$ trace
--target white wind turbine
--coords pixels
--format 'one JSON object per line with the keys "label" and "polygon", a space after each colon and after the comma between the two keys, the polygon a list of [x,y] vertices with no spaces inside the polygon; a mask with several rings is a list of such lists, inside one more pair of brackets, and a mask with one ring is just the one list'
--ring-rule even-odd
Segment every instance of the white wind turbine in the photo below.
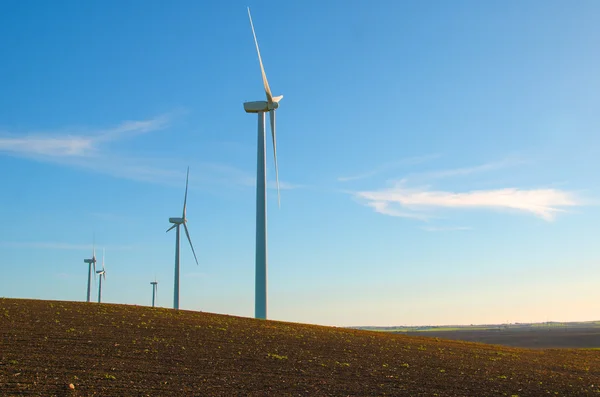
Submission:
{"label": "white wind turbine", "polygon": [[87,302],[91,302],[91,288],[92,276],[95,280],[96,274],[96,268],[95,263],[96,265],[95,248],[95,242],[94,240],[93,247],[93,253],[92,258],[88,259],[84,259],[84,263],[90,264],[89,265],[88,273],[87,292]]}
{"label": "white wind turbine", "polygon": [[255,288],[255,318],[267,319],[267,229],[266,190],[266,161],[265,157],[266,143],[265,113],[269,111],[273,145],[278,198],[278,202],[280,206],[280,198],[276,149],[276,134],[275,111],[279,106],[279,102],[284,95],[273,97],[267,80],[252,20],[249,8],[248,13],[258,56],[267,101],[244,102],[244,110],[248,113],[256,113],[258,117],[257,167],[256,215]]}
{"label": "white wind turbine", "polygon": [[186,180],[186,187],[184,199],[183,212],[182,217],[178,218],[169,218],[169,222],[174,224],[167,231],[167,232],[176,227],[175,265],[174,288],[174,309],[179,309],[179,290],[180,268],[180,226],[183,225],[197,265],[198,265],[198,261],[195,252],[189,233],[187,226],[186,209],[187,194],[188,190],[189,172],[189,168],[188,166]]}
{"label": "white wind turbine", "polygon": [[103,248],[102,266],[102,270],[100,270],[96,271],[96,273],[99,277],[98,301],[98,303],[101,303],[102,291],[102,281],[106,279],[105,262],[104,264],[105,256],[105,251]]}
{"label": "white wind turbine", "polygon": [[155,281],[149,283],[152,285],[152,307],[155,307],[155,299],[157,296],[157,287],[158,283],[155,277]]}

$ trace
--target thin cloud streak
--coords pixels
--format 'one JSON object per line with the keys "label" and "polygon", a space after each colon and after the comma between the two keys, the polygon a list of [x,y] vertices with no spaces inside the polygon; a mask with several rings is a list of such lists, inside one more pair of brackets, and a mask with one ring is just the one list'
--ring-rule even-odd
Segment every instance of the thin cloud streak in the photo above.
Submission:
{"label": "thin cloud streak", "polygon": [[24,138],[6,136],[0,138],[0,151],[15,155],[19,155],[25,157],[35,157],[39,156],[54,157],[84,156],[93,150],[94,143],[92,138],[79,137],[73,136],[48,137],[38,136],[28,136]]}
{"label": "thin cloud streak", "polygon": [[465,227],[461,226],[451,227],[453,226],[447,227],[428,226],[424,226],[420,228],[425,231],[432,232],[456,231],[462,231],[473,230],[473,228],[471,227]]}
{"label": "thin cloud streak", "polygon": [[[0,247],[6,248],[29,249],[63,250],[75,251],[86,250],[93,250],[93,244],[77,244],[54,242],[20,242],[0,241]],[[123,251],[136,249],[138,247],[131,245],[96,245],[96,249],[103,248],[113,251]]]}
{"label": "thin cloud streak", "polygon": [[529,213],[548,221],[554,220],[558,212],[566,212],[565,208],[583,205],[582,201],[573,193],[555,189],[525,189],[509,188],[493,190],[478,190],[463,192],[436,191],[425,188],[407,188],[401,183],[393,187],[376,191],[362,191],[356,193],[356,197],[364,201],[367,206],[374,208],[376,212],[387,215],[405,217],[416,214],[427,216],[429,212],[438,209],[471,209],[514,210]]}
{"label": "thin cloud streak", "polygon": [[358,174],[352,176],[338,177],[337,180],[341,182],[345,182],[357,180],[364,179],[374,176],[383,172],[403,166],[421,164],[435,159],[440,157],[440,155],[436,154],[429,155],[419,156],[402,159],[398,161],[388,163],[369,171]]}
{"label": "thin cloud streak", "polygon": [[382,201],[368,201],[365,206],[371,207],[376,212],[382,214],[396,217],[400,217],[420,220],[423,221],[427,221],[432,218],[430,214],[414,212],[410,212],[404,211],[391,207],[388,202]]}
{"label": "thin cloud streak", "polygon": [[493,171],[526,163],[526,161],[517,158],[511,157],[499,161],[491,162],[471,167],[456,168],[452,169],[420,173],[407,176],[406,179],[413,179],[415,176],[423,179],[439,179],[452,177],[465,176],[485,172]]}
{"label": "thin cloud streak", "polygon": [[169,120],[168,116],[163,115],[149,120],[135,121],[126,121],[111,129],[89,132],[49,134],[27,134],[23,136],[17,136],[10,134],[1,134],[0,139],[0,151],[22,157],[45,159],[54,158],[84,157],[97,155],[101,145],[105,143],[154,131],[165,128],[168,124]]}
{"label": "thin cloud streak", "polygon": [[[194,181],[203,185],[221,188],[225,186],[255,186],[255,178],[252,173],[224,164],[209,163],[187,164],[176,158],[144,157],[136,157],[129,155],[118,155],[109,149],[111,143],[167,128],[174,113],[170,113],[146,120],[125,121],[112,128],[101,130],[84,130],[43,134],[33,133],[18,136],[0,133],[0,153],[42,162],[77,168],[118,178],[163,185],[173,187],[179,187],[185,179],[185,167],[191,165],[190,187],[193,188]],[[280,190],[296,189],[302,186],[281,181]],[[270,189],[275,188],[274,182],[269,181],[268,185]]]}

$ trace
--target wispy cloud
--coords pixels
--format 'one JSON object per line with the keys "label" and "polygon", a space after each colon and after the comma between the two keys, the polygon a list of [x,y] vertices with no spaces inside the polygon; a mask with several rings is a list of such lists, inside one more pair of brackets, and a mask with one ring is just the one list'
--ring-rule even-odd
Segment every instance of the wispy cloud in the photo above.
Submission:
{"label": "wispy cloud", "polygon": [[472,209],[513,210],[532,214],[548,221],[552,221],[558,212],[564,212],[565,208],[583,205],[582,201],[572,192],[554,189],[528,189],[508,188],[492,190],[476,190],[464,192],[457,192],[434,190],[427,188],[407,188],[404,183],[399,183],[392,187],[374,191],[362,191],[355,193],[356,197],[379,213],[394,216],[426,219],[437,209]]}
{"label": "wispy cloud", "polygon": [[501,160],[486,163],[470,167],[464,167],[420,173],[407,176],[406,179],[413,179],[417,176],[421,179],[429,179],[427,180],[471,175],[486,172],[502,169],[519,165],[526,164],[525,160],[515,157],[508,157]]}
{"label": "wispy cloud", "polygon": [[446,227],[442,226],[422,226],[421,229],[425,231],[431,232],[435,232],[456,231],[463,231],[472,230],[474,229],[470,227],[458,226],[450,226]]}
{"label": "wispy cloud", "polygon": [[[256,186],[254,173],[228,165],[206,162],[187,164],[181,159],[174,157],[145,156],[131,153],[118,153],[113,147],[120,141],[156,131],[165,129],[170,126],[174,113],[170,113],[146,120],[133,120],[125,121],[111,128],[90,130],[85,128],[67,130],[57,133],[28,133],[16,135],[0,132],[0,153],[33,160],[78,168],[115,177],[176,187],[180,187],[185,181],[185,168],[191,165],[190,184],[192,189],[195,182],[205,187],[244,186]],[[280,189],[284,190],[295,189],[302,186],[281,181]],[[275,187],[274,182],[269,181],[268,188]]]}
{"label": "wispy cloud", "polygon": [[[367,200],[363,200],[366,206],[371,207],[375,212],[390,216],[408,218],[420,220],[425,221],[429,220],[432,216],[428,213],[412,211],[408,210],[404,210],[400,207],[395,208],[391,206],[389,202],[380,200],[369,200],[367,197]],[[368,192],[360,192],[355,195],[359,198],[363,198],[363,195]]]}
{"label": "wispy cloud", "polygon": [[94,146],[93,138],[89,138],[68,136],[53,137],[33,136],[29,136],[21,138],[12,136],[0,137],[0,151],[27,157],[43,156],[54,157],[79,156],[83,156],[93,150]]}
{"label": "wispy cloud", "polygon": [[129,155],[117,155],[111,146],[118,141],[134,137],[168,127],[172,114],[167,114],[146,120],[133,120],[125,121],[111,128],[91,130],[87,128],[69,129],[59,132],[14,134],[0,133],[0,153],[46,163],[50,163],[73,167],[110,175],[117,177],[142,181],[168,181],[181,174],[155,164],[167,164],[167,160],[159,161],[154,158],[141,158]]}
{"label": "wispy cloud", "polygon": [[[22,242],[0,241],[0,247],[8,248],[27,249],[63,250],[69,250],[73,251],[84,250],[93,250],[93,244],[76,244],[56,242]],[[96,245],[97,251],[100,247],[112,251],[121,251],[132,250],[138,248],[132,245],[101,245],[103,246]]]}
{"label": "wispy cloud", "polygon": [[411,157],[388,163],[385,164],[368,171],[350,176],[337,177],[337,181],[344,182],[365,179],[390,170],[405,166],[421,164],[435,159],[441,156],[437,154],[428,155]]}
{"label": "wispy cloud", "polygon": [[164,115],[149,120],[135,121],[126,121],[112,128],[96,131],[85,131],[66,133],[31,133],[17,136],[13,134],[0,134],[0,152],[24,157],[44,159],[55,158],[85,157],[97,155],[100,147],[105,143],[161,129],[167,126],[169,120],[168,116]]}

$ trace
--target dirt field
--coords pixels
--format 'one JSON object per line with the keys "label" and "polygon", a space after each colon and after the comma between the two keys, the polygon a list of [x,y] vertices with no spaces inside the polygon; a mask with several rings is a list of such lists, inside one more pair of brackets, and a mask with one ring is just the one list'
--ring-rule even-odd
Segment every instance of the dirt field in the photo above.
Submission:
{"label": "dirt field", "polygon": [[587,328],[581,327],[555,327],[551,328],[539,327],[529,327],[527,328],[519,328],[500,330],[463,330],[441,331],[413,332],[407,332],[404,334],[411,335],[435,337],[447,339],[496,344],[508,346],[532,348],[596,348],[600,349],[600,327],[591,327]]}
{"label": "dirt field", "polygon": [[202,313],[122,305],[7,299],[0,299],[0,396],[75,396],[402,396],[590,396],[600,394],[600,350],[531,350],[385,333],[257,320]]}

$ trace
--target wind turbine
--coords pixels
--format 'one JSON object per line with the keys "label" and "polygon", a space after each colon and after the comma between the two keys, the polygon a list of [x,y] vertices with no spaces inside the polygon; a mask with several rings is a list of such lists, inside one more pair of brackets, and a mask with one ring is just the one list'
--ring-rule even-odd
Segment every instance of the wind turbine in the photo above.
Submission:
{"label": "wind turbine", "polygon": [[100,270],[96,271],[96,273],[99,277],[99,282],[98,299],[98,303],[101,303],[102,291],[102,280],[106,278],[105,266],[104,262],[105,256],[104,248],[103,250],[102,266],[102,270]]}
{"label": "wind turbine", "polygon": [[279,106],[279,102],[284,95],[273,97],[267,80],[249,8],[248,13],[260,65],[263,83],[267,101],[244,102],[244,110],[248,113],[256,113],[258,117],[257,167],[256,214],[255,289],[255,318],[266,319],[267,315],[267,228],[266,189],[266,161],[265,157],[266,143],[265,113],[269,111],[272,136],[278,199],[278,203],[280,207],[280,196],[276,150],[276,134],[275,111]]}
{"label": "wind turbine", "polygon": [[157,287],[158,283],[155,277],[155,281],[149,283],[152,285],[152,307],[155,307],[155,299],[157,295]]}
{"label": "wind turbine", "polygon": [[[96,268],[95,263],[96,265],[95,248],[95,240],[94,238],[93,250],[93,254],[91,259],[84,259],[84,263],[90,264],[89,265],[88,275],[87,292],[87,302],[91,302],[91,286],[92,278],[93,276],[95,280],[96,274]],[[92,270],[92,266],[93,268],[93,273]]]}
{"label": "wind turbine", "polygon": [[174,289],[174,309],[179,309],[179,289],[180,267],[180,226],[183,225],[197,265],[199,264],[191,240],[187,226],[186,209],[187,194],[188,190],[189,172],[189,168],[188,166],[186,180],[186,187],[184,199],[183,212],[182,217],[178,218],[169,218],[169,222],[174,224],[166,232],[176,228],[175,264]]}

